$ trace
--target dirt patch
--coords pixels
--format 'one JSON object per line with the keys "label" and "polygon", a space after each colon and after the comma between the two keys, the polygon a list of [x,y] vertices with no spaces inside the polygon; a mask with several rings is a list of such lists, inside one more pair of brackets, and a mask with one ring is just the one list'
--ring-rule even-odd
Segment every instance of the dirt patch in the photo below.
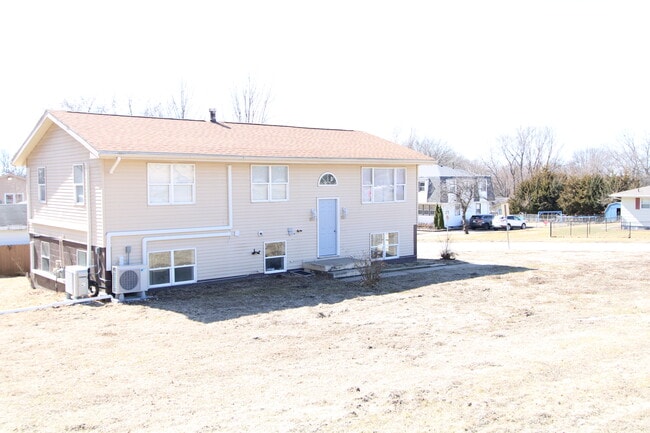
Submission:
{"label": "dirt patch", "polygon": [[[650,315],[648,255],[631,252],[506,251],[488,256],[483,252],[463,251],[459,259],[443,266],[384,277],[375,289],[367,289],[355,281],[336,281],[293,274],[159,291],[144,303],[79,305],[0,316],[1,377],[0,431],[32,431],[324,432],[467,431],[471,432],[650,431]],[[18,308],[26,296],[40,303],[57,297],[50,292],[33,291],[22,279],[0,279],[0,309]]]}

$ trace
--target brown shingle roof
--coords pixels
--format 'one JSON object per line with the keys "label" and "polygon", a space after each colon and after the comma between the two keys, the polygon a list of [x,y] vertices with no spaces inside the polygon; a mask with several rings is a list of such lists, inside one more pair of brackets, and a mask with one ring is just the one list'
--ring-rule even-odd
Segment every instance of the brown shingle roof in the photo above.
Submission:
{"label": "brown shingle roof", "polygon": [[363,132],[344,130],[234,123],[224,123],[218,124],[207,121],[127,116],[57,111],[50,111],[49,115],[83,140],[100,155],[131,154],[195,155],[215,157],[266,158],[354,160],[397,160],[430,163],[430,158],[406,147]]}

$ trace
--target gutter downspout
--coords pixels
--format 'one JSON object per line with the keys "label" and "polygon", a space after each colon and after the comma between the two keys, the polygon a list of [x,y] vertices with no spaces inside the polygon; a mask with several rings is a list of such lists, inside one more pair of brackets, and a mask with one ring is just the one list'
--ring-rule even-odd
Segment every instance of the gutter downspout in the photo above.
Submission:
{"label": "gutter downspout", "polygon": [[85,189],[84,193],[86,202],[87,216],[87,230],[86,267],[89,268],[94,261],[92,258],[92,223],[92,213],[90,195],[90,169],[88,165],[84,163],[85,177]]}
{"label": "gutter downspout", "polygon": [[122,157],[118,156],[109,171],[109,174],[113,174],[115,171],[117,167],[120,163],[122,159]]}
{"label": "gutter downspout", "polygon": [[[233,209],[232,186],[232,165],[227,165],[227,187],[228,225],[224,226],[215,226],[188,228],[162,229],[124,231],[112,232],[106,233],[106,270],[112,270],[112,237],[145,235],[157,235],[187,233],[208,232],[221,232],[233,229]],[[147,262],[144,258],[144,250],[143,253],[143,262]],[[208,236],[208,234],[204,234],[203,237]],[[231,236],[228,232],[226,235]]]}

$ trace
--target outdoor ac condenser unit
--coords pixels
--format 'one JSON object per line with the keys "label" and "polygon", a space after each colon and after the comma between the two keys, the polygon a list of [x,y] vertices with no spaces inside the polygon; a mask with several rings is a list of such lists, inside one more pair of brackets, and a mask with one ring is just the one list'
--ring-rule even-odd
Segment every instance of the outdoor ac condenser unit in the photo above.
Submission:
{"label": "outdoor ac condenser unit", "polygon": [[65,289],[67,294],[74,299],[85,297],[87,297],[89,293],[88,288],[88,268],[84,266],[67,266],[65,269]]}
{"label": "outdoor ac condenser unit", "polygon": [[112,292],[115,294],[119,294],[143,292],[146,290],[143,280],[145,267],[142,265],[124,265],[120,266],[112,266]]}

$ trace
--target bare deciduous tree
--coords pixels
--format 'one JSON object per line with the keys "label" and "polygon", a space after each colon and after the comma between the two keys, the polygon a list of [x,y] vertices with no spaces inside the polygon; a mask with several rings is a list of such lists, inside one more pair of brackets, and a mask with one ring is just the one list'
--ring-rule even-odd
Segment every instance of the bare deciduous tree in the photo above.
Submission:
{"label": "bare deciduous tree", "polygon": [[477,196],[478,188],[477,180],[474,178],[455,178],[453,186],[451,191],[460,207],[462,225],[465,234],[469,234],[469,227],[466,215],[469,206]]}
{"label": "bare deciduous tree", "polygon": [[125,104],[120,104],[117,98],[113,97],[110,104],[106,104],[98,103],[96,97],[80,97],[76,99],[66,99],[61,103],[61,107],[65,110],[101,114],[117,114],[140,115],[151,117],[166,117],[184,119],[191,117],[191,100],[192,94],[189,90],[185,82],[181,82],[178,95],[174,95],[166,102],[160,102],[148,103],[142,110],[136,110],[134,101],[132,97],[127,97]]}
{"label": "bare deciduous tree", "polygon": [[103,114],[108,112],[105,105],[98,104],[95,97],[80,97],[74,100],[65,99],[61,104],[62,108],[70,111]]}
{"label": "bare deciduous tree", "polygon": [[512,180],[506,167],[498,157],[498,156],[495,152],[491,152],[489,156],[481,161],[480,169],[475,169],[472,171],[485,173],[487,175],[491,176],[493,186],[495,195],[499,197],[509,197],[514,190],[512,184]]}
{"label": "bare deciduous tree", "polygon": [[12,157],[5,149],[0,152],[0,175],[10,174],[14,175],[25,176],[26,172],[24,167],[17,167],[12,164]]}
{"label": "bare deciduous tree", "polygon": [[232,107],[235,120],[239,122],[252,123],[266,123],[268,119],[268,110],[271,100],[271,94],[270,90],[264,87],[259,87],[249,76],[243,86],[236,88],[232,93]]}
{"label": "bare deciduous tree", "polygon": [[439,139],[424,137],[425,138],[418,137],[414,131],[411,131],[410,135],[403,144],[407,147],[410,148],[435,159],[437,164],[442,166],[446,166],[454,168],[465,168],[468,161],[451,148],[447,143]]}
{"label": "bare deciduous tree", "polygon": [[565,166],[565,170],[569,175],[580,176],[591,174],[599,174],[604,176],[612,173],[610,151],[603,147],[592,147],[584,149],[578,150],[573,153],[572,158]]}
{"label": "bare deciduous tree", "polygon": [[638,178],[644,183],[650,182],[650,137],[647,137],[638,142],[631,133],[624,133],[619,140],[619,145],[611,151],[611,156],[620,174],[628,174]]}
{"label": "bare deciduous tree", "polygon": [[556,145],[553,131],[547,127],[519,127],[513,136],[503,136],[499,138],[497,150],[504,158],[505,166],[510,177],[512,191],[514,191],[519,183],[545,168],[555,169],[560,165],[559,149]]}
{"label": "bare deciduous tree", "polygon": [[186,119],[188,115],[190,107],[191,94],[188,90],[185,82],[181,82],[180,89],[178,97],[172,97],[170,104],[170,111],[174,118],[182,119]]}

